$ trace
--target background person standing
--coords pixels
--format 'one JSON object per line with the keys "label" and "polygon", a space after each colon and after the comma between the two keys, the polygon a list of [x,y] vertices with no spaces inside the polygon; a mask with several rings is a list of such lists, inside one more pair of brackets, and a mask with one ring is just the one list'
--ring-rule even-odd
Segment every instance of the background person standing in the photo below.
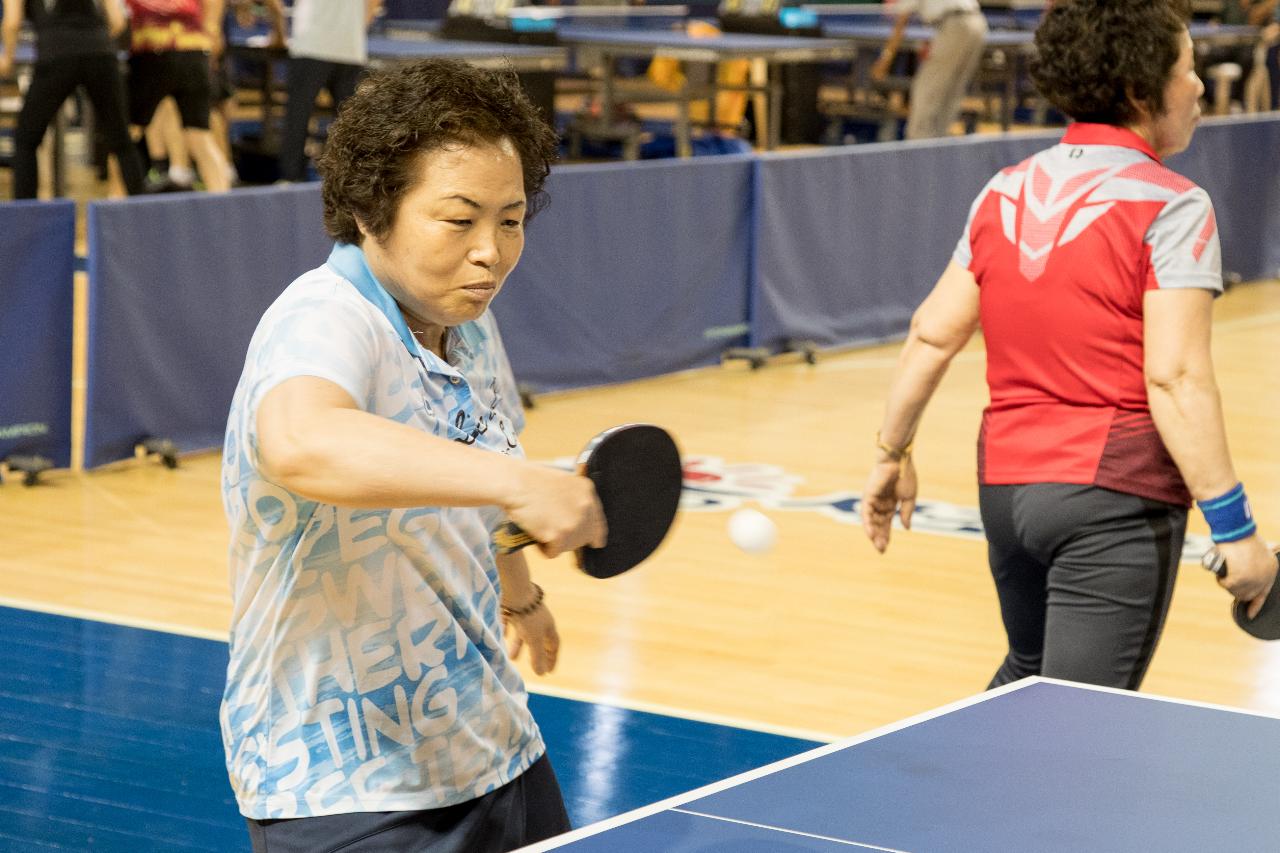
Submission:
{"label": "background person standing", "polygon": [[936,30],[927,55],[918,68],[911,82],[909,112],[905,135],[908,140],[946,136],[959,114],[970,84],[981,63],[988,26],[976,0],[898,0],[892,8],[897,15],[893,30],[871,72],[874,80],[885,81],[900,47],[904,32],[914,14]]}
{"label": "background person standing", "polygon": [[14,199],[35,199],[38,189],[37,149],[61,105],[79,86],[84,89],[93,108],[96,123],[109,153],[116,157],[124,185],[129,195],[144,192],[143,166],[130,138],[125,117],[125,96],[114,40],[127,26],[119,0],[4,0],[3,44],[0,48],[0,78],[12,75],[19,33],[24,17],[30,20],[36,34],[36,61],[14,132]]}

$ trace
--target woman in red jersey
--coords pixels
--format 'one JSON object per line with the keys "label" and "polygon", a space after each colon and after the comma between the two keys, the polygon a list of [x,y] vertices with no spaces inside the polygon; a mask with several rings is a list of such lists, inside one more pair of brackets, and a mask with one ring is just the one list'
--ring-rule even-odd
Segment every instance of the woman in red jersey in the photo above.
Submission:
{"label": "woman in red jersey", "polygon": [[1276,561],[1260,537],[1230,457],[1210,352],[1211,307],[1222,288],[1218,234],[1211,202],[1204,190],[1162,165],[1163,158],[1187,148],[1197,123],[1203,86],[1194,70],[1186,0],[1075,0],[1053,6],[1037,31],[1033,78],[1042,95],[1073,120],[1060,143],[996,174],[977,197],[951,263],[913,318],[889,395],[861,511],[864,529],[878,550],[887,548],[894,514],[909,526],[918,483],[909,451],[923,410],[951,360],[981,324],[986,344],[991,402],[984,413],[978,451],[981,510],[1009,648],[992,686],[1035,674],[1136,690],[1142,680],[1163,627],[1183,546],[1188,507],[1196,500],[1230,569],[1220,583],[1256,613],[1275,579]]}

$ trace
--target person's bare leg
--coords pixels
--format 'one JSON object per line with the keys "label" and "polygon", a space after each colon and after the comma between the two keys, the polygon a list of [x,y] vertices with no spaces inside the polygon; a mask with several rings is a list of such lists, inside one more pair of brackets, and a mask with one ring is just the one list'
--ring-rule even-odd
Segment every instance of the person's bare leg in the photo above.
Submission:
{"label": "person's bare leg", "polygon": [[238,177],[233,165],[233,158],[229,135],[230,121],[228,115],[229,101],[224,101],[215,105],[210,114],[210,130],[226,164],[227,179],[233,185]]}
{"label": "person's bare leg", "polygon": [[230,182],[228,176],[228,163],[218,146],[211,132],[206,129],[187,128],[184,132],[187,147],[195,162],[198,173],[207,190],[214,192],[222,192],[230,189]]}
{"label": "person's bare leg", "polygon": [[120,169],[118,160],[115,155],[109,155],[108,159],[107,180],[107,196],[110,198],[122,198],[128,195]]}
{"label": "person's bare leg", "polygon": [[192,169],[191,158],[184,136],[180,118],[176,103],[172,97],[167,97],[161,103],[147,128],[147,138],[148,150],[153,161],[167,157],[169,164],[169,173],[160,177],[171,179],[179,185],[190,185],[194,175]]}

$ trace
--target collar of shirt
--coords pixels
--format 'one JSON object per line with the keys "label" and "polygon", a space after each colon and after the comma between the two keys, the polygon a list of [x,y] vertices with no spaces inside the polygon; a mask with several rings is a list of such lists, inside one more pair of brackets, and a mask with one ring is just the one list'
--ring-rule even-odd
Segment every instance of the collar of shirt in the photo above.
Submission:
{"label": "collar of shirt", "polygon": [[1083,122],[1075,122],[1068,127],[1062,139],[1062,144],[1075,145],[1102,145],[1122,147],[1139,151],[1158,163],[1162,162],[1149,143],[1137,134],[1127,128],[1111,125]]}
{"label": "collar of shirt", "polygon": [[[410,330],[396,302],[372,273],[361,248],[353,244],[336,243],[326,263],[356,288],[358,292],[386,318],[411,356],[421,361],[429,371],[455,376],[458,371],[431,351],[420,346]],[[468,359],[474,357],[476,338],[480,333],[473,323],[467,323],[452,328],[449,338],[449,352]]]}

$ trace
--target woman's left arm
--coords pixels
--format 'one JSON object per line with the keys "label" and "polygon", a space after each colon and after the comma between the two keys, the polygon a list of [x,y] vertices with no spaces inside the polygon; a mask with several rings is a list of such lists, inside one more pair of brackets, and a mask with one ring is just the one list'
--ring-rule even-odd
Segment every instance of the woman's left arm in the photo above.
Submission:
{"label": "woman's left arm", "polygon": [[543,590],[532,581],[526,558],[521,551],[500,555],[496,559],[502,590],[501,608],[508,637],[508,653],[512,659],[517,658],[522,648],[528,646],[534,672],[539,675],[549,674],[555,668],[560,642],[554,619],[545,601]]}
{"label": "woman's left arm", "polygon": [[[1212,361],[1211,339],[1213,292],[1202,288],[1152,289],[1144,296],[1144,371],[1150,411],[1158,433],[1194,498],[1203,506],[1241,487],[1229,452],[1222,406]],[[1249,616],[1257,614],[1276,576],[1276,562],[1260,536],[1256,533],[1216,544],[1229,565],[1227,576],[1218,581],[1237,598],[1250,603]]]}

